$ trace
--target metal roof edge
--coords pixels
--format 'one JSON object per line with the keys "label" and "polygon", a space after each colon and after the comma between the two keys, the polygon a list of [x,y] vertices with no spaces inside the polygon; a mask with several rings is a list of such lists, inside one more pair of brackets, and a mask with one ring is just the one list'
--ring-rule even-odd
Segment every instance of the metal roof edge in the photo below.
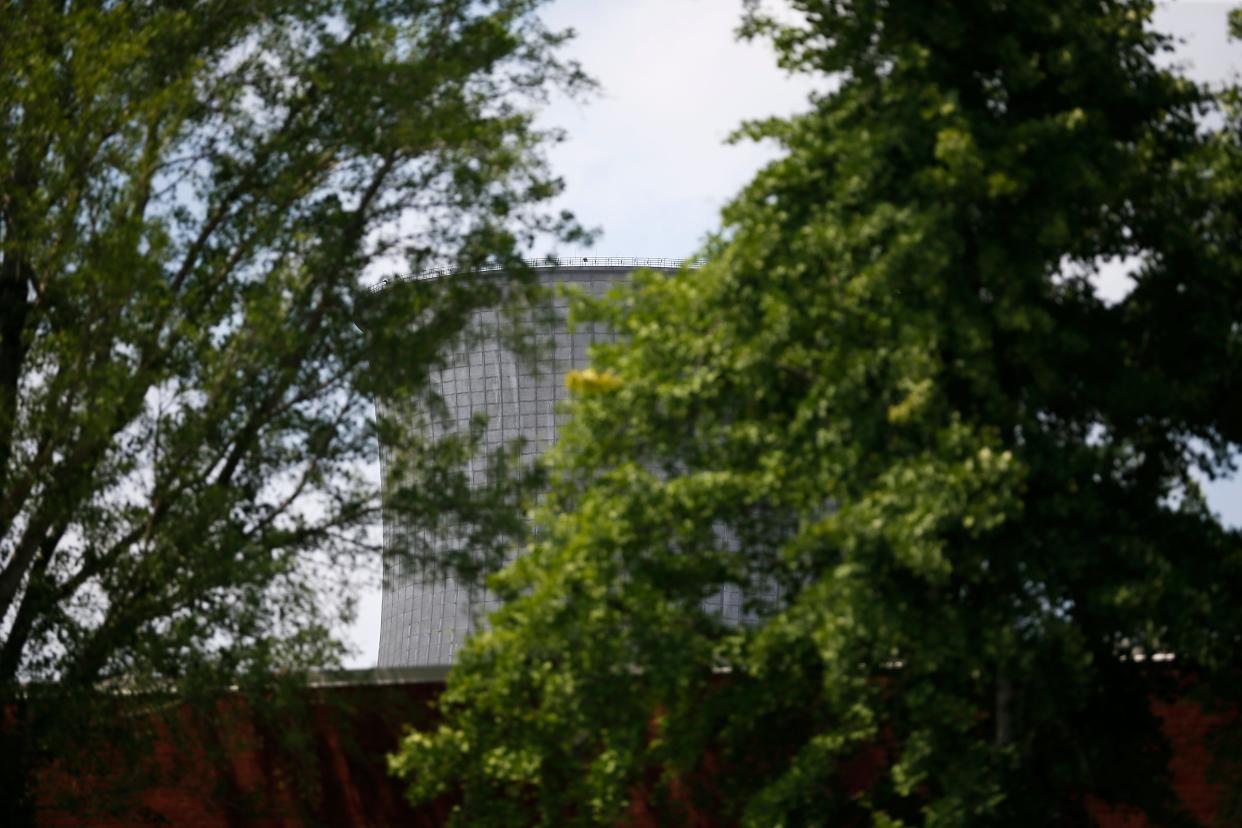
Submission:
{"label": "metal roof edge", "polygon": [[452,665],[431,665],[424,666],[385,667],[315,671],[307,675],[307,686],[314,688],[323,688],[361,686],[387,686],[392,685],[444,683]]}

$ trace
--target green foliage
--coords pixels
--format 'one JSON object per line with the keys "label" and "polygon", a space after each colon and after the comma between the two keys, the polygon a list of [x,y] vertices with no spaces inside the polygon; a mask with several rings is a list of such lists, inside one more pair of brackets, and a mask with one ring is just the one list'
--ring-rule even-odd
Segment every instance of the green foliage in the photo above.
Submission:
{"label": "green foliage", "polygon": [[[22,778],[51,751],[54,731],[75,740],[93,691],[208,693],[204,689],[332,663],[341,649],[328,632],[352,609],[345,578],[360,554],[377,554],[365,535],[379,513],[378,494],[360,470],[376,449],[370,398],[425,396],[425,373],[474,309],[529,294],[522,280],[459,281],[410,301],[358,303],[360,279],[380,266],[475,268],[500,261],[520,276],[519,252],[539,234],[567,237],[580,233],[569,216],[548,216],[545,203],[560,189],[543,162],[542,148],[559,136],[533,127],[533,110],[552,88],[573,92],[589,85],[575,66],[557,57],[566,34],[547,31],[535,13],[540,0],[340,0],[305,2],[262,0],[240,3],[0,3],[0,618],[0,706],[25,698],[25,724],[5,730],[4,803],[20,808]],[[422,464],[429,476],[464,449],[429,446]]]}
{"label": "green foliage", "polygon": [[[695,812],[720,825],[1085,825],[1090,801],[1132,807],[1167,825],[1187,823],[1168,789],[1167,748],[1148,704],[1186,676],[1209,698],[1232,694],[1241,639],[1242,536],[1208,512],[1196,481],[1230,472],[1242,438],[1241,126],[1233,92],[1212,93],[1157,62],[1169,42],[1149,29],[1150,2],[794,1],[793,21],[751,8],[743,32],[773,39],[783,66],[827,80],[805,115],[744,126],[741,136],[776,141],[785,149],[729,206],[704,268],[654,276],[579,311],[626,334],[625,342],[595,350],[594,384],[577,379],[571,420],[551,461],[552,489],[529,554],[491,581],[508,602],[465,650],[442,702],[445,720],[435,731],[411,733],[392,762],[419,801],[452,794],[461,826],[613,824],[635,802],[665,825],[686,824]],[[742,585],[753,622],[723,625],[700,607],[726,584]],[[1133,290],[1115,302],[1096,295],[1091,276],[1114,258],[1135,263]]]}

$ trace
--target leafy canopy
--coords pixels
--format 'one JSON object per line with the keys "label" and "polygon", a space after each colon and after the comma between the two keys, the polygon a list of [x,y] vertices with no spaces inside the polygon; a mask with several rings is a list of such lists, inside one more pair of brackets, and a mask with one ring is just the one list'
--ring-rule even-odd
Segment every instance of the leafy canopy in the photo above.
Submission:
{"label": "leafy canopy", "polygon": [[38,763],[56,726],[73,735],[76,693],[97,688],[180,690],[331,663],[341,651],[329,632],[351,608],[345,583],[377,514],[379,493],[360,471],[375,450],[369,398],[425,394],[426,371],[472,309],[525,293],[521,280],[475,286],[466,278],[422,302],[358,303],[361,280],[380,267],[473,269],[498,261],[520,276],[519,252],[541,233],[563,238],[579,232],[570,218],[546,212],[560,184],[546,169],[541,149],[558,137],[533,126],[534,109],[551,89],[580,90],[587,82],[557,51],[567,34],[548,31],[536,15],[538,0],[224,0],[201,3],[0,3],[0,705],[50,692],[59,700],[20,728],[6,731],[5,768],[22,774]]}
{"label": "leafy canopy", "polygon": [[[1169,795],[1166,745],[1148,705],[1180,674],[1207,696],[1226,697],[1236,689],[1242,538],[1207,510],[1197,480],[1229,473],[1242,440],[1242,131],[1236,91],[1201,88],[1167,65],[1168,39],[1150,30],[1151,2],[1043,0],[1019,3],[910,0],[795,0],[776,17],[752,3],[742,32],[772,39],[782,67],[826,79],[805,115],[745,125],[741,136],[777,141],[784,150],[724,211],[724,229],[705,249],[708,265],[667,278],[650,274],[581,313],[625,332],[625,343],[596,347],[595,371],[610,383],[581,383],[552,465],[554,485],[529,554],[491,582],[510,601],[470,643],[450,678],[439,729],[411,734],[391,762],[418,801],[453,794],[459,825],[612,824],[623,816],[667,824],[950,826],[1086,823],[1090,809],[1124,804],[1169,825],[1186,819]],[[725,584],[741,584],[754,622],[730,627],[701,610],[701,601]],[[1120,300],[1098,296],[1091,280],[1104,262],[1132,262],[1134,288]]]}

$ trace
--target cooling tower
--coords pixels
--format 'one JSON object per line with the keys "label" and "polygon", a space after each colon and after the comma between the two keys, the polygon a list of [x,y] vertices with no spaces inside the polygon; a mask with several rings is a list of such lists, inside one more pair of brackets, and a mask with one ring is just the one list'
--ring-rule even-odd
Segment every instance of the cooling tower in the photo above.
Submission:
{"label": "cooling tower", "polygon": [[[567,299],[555,297],[555,314],[542,338],[551,342],[535,365],[518,358],[501,344],[496,311],[478,311],[471,322],[483,334],[453,353],[443,369],[433,372],[430,382],[446,401],[454,427],[465,428],[477,413],[487,417],[485,443],[489,449],[520,436],[526,439],[528,453],[542,453],[556,441],[558,404],[567,397],[563,376],[571,369],[586,367],[590,344],[615,339],[615,335],[594,322],[569,333],[565,317]],[[447,577],[430,575],[425,569],[405,570],[395,544],[414,531],[401,525],[399,518],[384,513],[385,572],[378,665],[382,667],[446,665],[452,663],[465,637],[497,605],[494,597],[477,588],[469,588]],[[681,263],[662,259],[577,259],[555,266],[536,266],[537,279],[546,287],[570,284],[596,296],[628,278],[636,267],[672,271]],[[737,589],[726,588],[705,603],[705,608],[733,621],[742,617],[741,596]],[[432,550],[453,542],[449,533],[422,539]],[[471,485],[483,484],[483,468],[471,466]],[[382,462],[383,485],[390,486],[388,464]],[[381,455],[399,447],[381,446]]]}

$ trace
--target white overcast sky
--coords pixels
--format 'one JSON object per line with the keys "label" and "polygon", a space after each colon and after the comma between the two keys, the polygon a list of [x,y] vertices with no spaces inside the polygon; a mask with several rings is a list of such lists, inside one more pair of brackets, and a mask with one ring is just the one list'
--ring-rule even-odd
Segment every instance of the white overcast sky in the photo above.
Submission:
{"label": "white overcast sky", "polygon": [[[553,0],[544,16],[554,28],[573,28],[578,34],[568,51],[602,84],[601,94],[585,104],[557,101],[546,113],[546,122],[566,128],[570,139],[552,152],[552,163],[567,184],[562,203],[586,224],[604,231],[591,251],[573,251],[595,256],[687,257],[693,254],[705,235],[718,226],[718,210],[774,152],[769,148],[747,144],[725,146],[724,139],[744,119],[790,114],[803,108],[806,95],[819,82],[780,73],[766,44],[738,43],[733,34],[741,13],[741,0]],[[1242,68],[1242,45],[1226,41],[1227,2],[1170,2],[1158,8],[1156,26],[1185,40],[1176,57],[1197,80],[1222,81]],[[380,562],[375,560],[357,620],[347,635],[356,652],[346,663],[353,667],[374,667],[378,650],[380,609],[379,580]],[[1242,478],[1209,486],[1209,503],[1232,525],[1242,525]],[[1109,296],[1125,290],[1124,273],[1109,272],[1099,290]]]}

